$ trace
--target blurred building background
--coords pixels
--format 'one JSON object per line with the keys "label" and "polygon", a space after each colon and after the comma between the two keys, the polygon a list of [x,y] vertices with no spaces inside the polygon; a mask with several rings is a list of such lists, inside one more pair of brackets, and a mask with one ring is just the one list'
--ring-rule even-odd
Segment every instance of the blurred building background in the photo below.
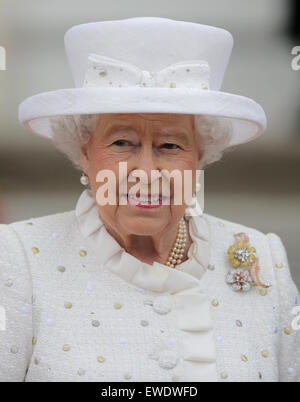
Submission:
{"label": "blurred building background", "polygon": [[264,106],[268,119],[268,128],[264,136],[229,153],[220,161],[208,168],[205,175],[205,212],[259,229],[265,233],[274,232],[280,236],[285,244],[294,278],[300,289],[299,243],[300,193],[299,177],[300,169],[300,71],[296,72],[291,67],[292,56],[291,51],[294,46],[300,46],[299,29],[299,0],[171,0],[153,0],[149,2],[133,0],[53,0],[47,2],[38,0],[0,0],[0,43],[7,51],[6,70],[0,72],[0,222],[6,223],[73,209],[82,188],[79,182],[80,172],[73,169],[68,161],[56,151],[50,142],[26,132],[19,125],[17,115],[18,105],[24,98],[40,92],[73,86],[64,51],[63,36],[66,30],[73,25],[101,20],[118,19],[137,16],[157,16],[218,26],[229,30],[234,36],[235,44],[223,85],[222,90],[251,97]]}

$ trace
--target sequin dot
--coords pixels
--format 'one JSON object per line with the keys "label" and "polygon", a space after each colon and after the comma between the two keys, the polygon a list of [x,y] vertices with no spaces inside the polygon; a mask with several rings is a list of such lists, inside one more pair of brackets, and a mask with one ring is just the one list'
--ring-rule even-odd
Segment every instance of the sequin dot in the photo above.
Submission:
{"label": "sequin dot", "polygon": [[278,262],[275,264],[278,269],[284,268],[283,267],[283,263],[282,262]]}
{"label": "sequin dot", "polygon": [[171,82],[170,84],[170,88],[176,88],[176,83],[175,82]]}
{"label": "sequin dot", "polygon": [[170,369],[174,368],[177,364],[178,360],[178,356],[177,355],[174,351],[170,350],[164,350],[166,351],[162,351],[159,357],[158,362],[159,366],[165,369]]}
{"label": "sequin dot", "polygon": [[176,345],[176,339],[174,338],[170,338],[168,341],[169,345],[172,346]]}
{"label": "sequin dot", "polygon": [[64,307],[67,309],[71,309],[72,307],[72,303],[67,301],[67,302],[64,303]]}
{"label": "sequin dot", "polygon": [[14,354],[18,353],[19,349],[18,346],[13,345],[10,349],[10,352]]}
{"label": "sequin dot", "polygon": [[13,284],[13,280],[11,279],[7,279],[5,283],[5,284],[7,287],[11,287]]}
{"label": "sequin dot", "polygon": [[222,380],[223,379],[227,379],[228,377],[228,373],[226,372],[222,372],[221,375]]}
{"label": "sequin dot", "polygon": [[146,320],[141,320],[141,322],[140,322],[143,327],[145,327],[149,325],[149,322]]}
{"label": "sequin dot", "polygon": [[215,270],[215,266],[211,264],[209,264],[207,268],[209,269],[207,270],[214,271]]}
{"label": "sequin dot", "polygon": [[242,355],[241,358],[242,361],[244,362],[248,362],[248,359],[246,355]]}
{"label": "sequin dot", "polygon": [[85,257],[87,255],[87,251],[85,250],[80,250],[79,254],[81,257]]}
{"label": "sequin dot", "polygon": [[98,362],[100,363],[104,363],[106,359],[102,356],[98,356],[97,359]]}
{"label": "sequin dot", "polygon": [[268,294],[268,290],[264,288],[262,289],[260,289],[260,295],[262,296],[266,296]]}
{"label": "sequin dot", "polygon": [[269,352],[267,350],[263,350],[261,353],[262,357],[267,358],[269,357]]}
{"label": "sequin dot", "polygon": [[100,322],[97,320],[92,320],[91,324],[92,324],[93,327],[99,327],[100,326]]}
{"label": "sequin dot", "polygon": [[66,268],[63,266],[59,266],[58,265],[57,270],[62,273],[65,272]]}
{"label": "sequin dot", "polygon": [[36,247],[32,247],[32,250],[34,254],[35,254],[39,253],[40,250]]}
{"label": "sequin dot", "polygon": [[46,325],[49,326],[54,326],[55,323],[53,319],[49,318],[46,320]]}
{"label": "sequin dot", "polygon": [[243,327],[243,323],[239,320],[236,321],[236,326],[240,328]]}
{"label": "sequin dot", "polygon": [[114,308],[117,309],[121,309],[122,308],[122,304],[118,302],[115,302],[114,304]]}
{"label": "sequin dot", "polygon": [[83,368],[79,368],[77,372],[78,375],[81,376],[85,375],[85,370]]}
{"label": "sequin dot", "polygon": [[37,339],[34,335],[34,337],[32,337],[32,343],[34,346],[37,342]]}
{"label": "sequin dot", "polygon": [[212,301],[212,306],[214,307],[218,307],[219,305],[219,304],[218,300],[214,299]]}
{"label": "sequin dot", "polygon": [[66,344],[64,346],[63,344],[62,350],[67,352],[68,351],[71,349],[70,345]]}
{"label": "sequin dot", "polygon": [[288,327],[284,329],[284,333],[287,335],[291,335],[292,331],[293,330],[289,327]]}
{"label": "sequin dot", "polygon": [[128,380],[132,378],[132,375],[129,373],[125,373],[124,376],[125,379]]}
{"label": "sequin dot", "polygon": [[27,306],[22,306],[20,310],[22,314],[28,314],[29,310],[29,307]]}
{"label": "sequin dot", "polygon": [[121,345],[122,344],[126,344],[128,341],[126,337],[121,337],[120,340]]}
{"label": "sequin dot", "polygon": [[219,343],[223,343],[223,337],[219,336],[217,338],[217,342]]}
{"label": "sequin dot", "polygon": [[291,375],[294,373],[294,368],[289,368],[288,370],[288,374]]}

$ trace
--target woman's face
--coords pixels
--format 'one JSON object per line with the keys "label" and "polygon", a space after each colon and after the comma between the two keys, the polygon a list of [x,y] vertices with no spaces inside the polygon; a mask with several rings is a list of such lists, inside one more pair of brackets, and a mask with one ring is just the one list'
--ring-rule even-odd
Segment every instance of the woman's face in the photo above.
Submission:
{"label": "woman's face", "polygon": [[[173,226],[184,214],[186,208],[184,192],[184,185],[188,183],[184,178],[184,170],[190,171],[192,175],[191,185],[187,191],[191,195],[195,190],[196,170],[202,168],[201,160],[204,153],[199,151],[198,139],[194,127],[193,115],[152,113],[122,114],[101,114],[96,129],[88,144],[81,144],[82,170],[88,175],[93,193],[97,201],[103,192],[104,184],[116,193],[116,205],[99,205],[100,218],[113,229],[136,235],[153,235]],[[109,171],[116,179],[116,183],[111,179],[97,181],[97,173],[104,170]],[[134,195],[148,197],[153,196],[153,203],[139,202],[130,196]],[[180,185],[174,180],[167,176],[166,172],[172,173],[177,172],[177,176],[182,180]],[[141,172],[135,181],[130,181],[137,169]],[[163,202],[154,198],[156,194],[165,197]],[[153,172],[151,177],[151,171],[161,172],[160,178]],[[126,162],[120,171],[120,162]],[[180,197],[177,192],[181,192],[182,201],[180,204]],[[106,190],[105,197],[109,196]],[[119,192],[119,184],[122,188]]]}

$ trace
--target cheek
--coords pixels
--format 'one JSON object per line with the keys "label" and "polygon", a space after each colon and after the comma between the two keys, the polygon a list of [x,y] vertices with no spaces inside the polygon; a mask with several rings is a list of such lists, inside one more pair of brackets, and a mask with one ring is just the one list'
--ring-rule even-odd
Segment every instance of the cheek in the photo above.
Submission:
{"label": "cheek", "polygon": [[91,171],[94,173],[100,170],[105,169],[115,170],[115,167],[119,160],[118,156],[112,152],[110,151],[105,147],[95,146],[96,147],[91,147],[90,152],[90,163]]}
{"label": "cheek", "polygon": [[163,163],[164,163],[169,170],[173,169],[186,170],[192,170],[196,168],[197,164],[198,157],[198,153],[194,150],[190,150],[190,151],[183,152],[172,155],[165,159]]}
{"label": "cheek", "polygon": [[96,178],[98,173],[103,170],[107,170],[113,173],[118,180],[119,164],[120,160],[119,156],[109,150],[105,147],[98,146],[96,147],[91,147],[89,155],[90,160],[89,171],[89,177],[92,182],[96,183],[97,186],[101,185],[101,182],[99,183],[96,182]]}
{"label": "cheek", "polygon": [[[113,176],[116,178],[116,183],[118,184],[119,167],[118,163],[119,159],[115,154],[111,152],[105,147],[98,146],[90,147],[89,154],[89,164],[88,175],[90,180],[92,191],[96,198],[98,189],[102,195],[103,191],[99,189],[102,185],[105,188],[110,187],[112,195],[116,189],[114,185],[115,181],[110,177]],[[116,207],[115,205],[108,205],[104,206],[102,205],[98,207],[101,208],[103,214],[108,214],[109,216]],[[97,176],[100,172],[106,170],[110,173],[103,172],[103,180],[97,181]],[[107,190],[104,196],[107,197]]]}
{"label": "cheek", "polygon": [[172,162],[172,169],[168,169],[171,170],[179,170],[181,174],[182,179],[183,183],[185,177],[190,177],[190,175],[194,178],[195,178],[198,165],[198,159],[197,155],[193,152],[190,153],[187,153],[181,156],[176,157],[176,158],[177,159]]}

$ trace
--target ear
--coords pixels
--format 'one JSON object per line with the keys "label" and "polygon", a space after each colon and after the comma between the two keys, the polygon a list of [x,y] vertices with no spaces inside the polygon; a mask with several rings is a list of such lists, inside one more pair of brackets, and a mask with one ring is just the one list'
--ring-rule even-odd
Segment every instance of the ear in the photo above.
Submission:
{"label": "ear", "polygon": [[87,175],[89,170],[90,165],[89,152],[88,148],[88,144],[84,143],[80,144],[80,153],[82,169]]}
{"label": "ear", "polygon": [[200,150],[199,148],[198,155],[197,166],[197,170],[201,170],[203,165],[203,163],[204,153],[205,153],[203,148],[201,148]]}

